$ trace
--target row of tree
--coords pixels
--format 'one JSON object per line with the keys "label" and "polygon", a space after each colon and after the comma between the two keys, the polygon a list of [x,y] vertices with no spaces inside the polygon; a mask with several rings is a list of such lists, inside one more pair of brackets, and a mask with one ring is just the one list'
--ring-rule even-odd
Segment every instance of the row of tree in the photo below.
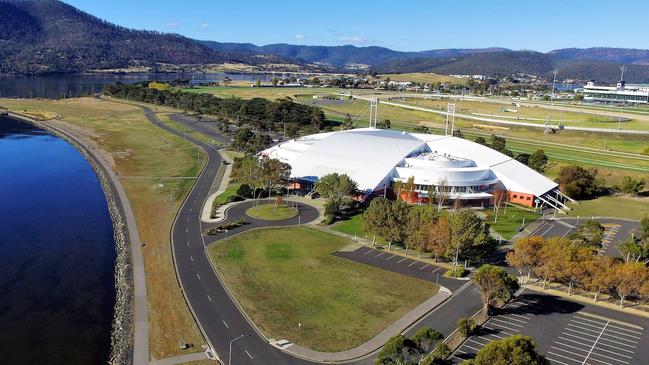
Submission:
{"label": "row of tree", "polygon": [[489,226],[472,210],[461,210],[448,214],[441,215],[434,206],[412,206],[400,200],[393,201],[385,198],[377,198],[372,201],[362,217],[362,225],[364,230],[374,236],[373,243],[378,236],[388,241],[388,247],[390,251],[392,243],[401,243],[407,250],[414,250],[420,254],[425,253],[432,253],[436,259],[441,257],[456,263],[462,260],[477,260],[492,249],[495,243],[489,235]]}
{"label": "row of tree", "polygon": [[489,142],[488,143],[484,137],[478,137],[473,141],[475,142],[489,147],[508,156],[513,157],[518,161],[541,173],[545,171],[548,162],[548,158],[544,151],[540,149],[531,154],[525,153],[520,153],[516,155],[506,146],[506,138],[492,134]]}
{"label": "row of tree", "polygon": [[326,119],[324,113],[320,108],[297,103],[287,97],[272,101],[262,98],[245,99],[237,98],[220,98],[209,94],[197,93],[190,93],[161,88],[158,83],[149,88],[150,83],[127,84],[118,83],[104,86],[104,93],[109,96],[173,107],[202,114],[207,114],[215,116],[222,120],[241,126],[247,126],[253,129],[267,131],[286,131],[287,135],[293,137],[303,133],[316,132],[326,127]]}
{"label": "row of tree", "polygon": [[533,275],[543,280],[543,288],[549,281],[567,285],[569,294],[576,288],[592,292],[596,302],[602,293],[618,297],[620,301],[620,307],[624,307],[625,301],[629,296],[644,300],[649,299],[649,269],[646,264],[649,260],[649,218],[644,218],[641,225],[641,234],[637,237],[632,237],[621,246],[622,258],[597,255],[599,245],[596,241],[601,241],[601,230],[594,224],[587,224],[571,237],[546,239],[539,236],[523,238],[515,242],[514,249],[507,254],[507,262],[519,271],[522,276],[526,274],[528,278]]}
{"label": "row of tree", "polygon": [[291,166],[278,160],[265,157],[260,159],[253,155],[246,155],[243,157],[235,159],[232,171],[231,179],[251,188],[252,198],[257,198],[261,190],[265,191],[269,197],[273,190],[284,183],[290,177],[291,171]]}
{"label": "row of tree", "polygon": [[444,337],[442,333],[429,327],[421,327],[412,338],[408,338],[402,335],[395,336],[389,339],[378,354],[374,364],[379,365],[392,365],[396,364],[409,365],[420,364],[424,363],[431,364],[440,364],[444,359],[450,355],[450,350],[442,341]]}

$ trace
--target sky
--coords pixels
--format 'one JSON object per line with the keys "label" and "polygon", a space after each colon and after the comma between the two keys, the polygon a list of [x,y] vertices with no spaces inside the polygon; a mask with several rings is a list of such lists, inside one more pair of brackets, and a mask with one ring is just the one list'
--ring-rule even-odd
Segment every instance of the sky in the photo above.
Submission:
{"label": "sky", "polygon": [[416,51],[445,48],[469,48],[502,47],[513,49],[529,49],[544,52],[554,49],[574,47],[583,48],[600,46],[649,49],[648,24],[649,0],[625,0],[622,5],[616,1],[586,0],[471,0],[390,0],[329,0],[323,1],[297,0],[113,0],[107,1],[85,0],[63,0],[67,3],[113,23],[131,28],[177,33],[191,38],[224,42],[253,43],[259,45],[278,43],[313,45],[332,45],[381,46],[404,51]]}

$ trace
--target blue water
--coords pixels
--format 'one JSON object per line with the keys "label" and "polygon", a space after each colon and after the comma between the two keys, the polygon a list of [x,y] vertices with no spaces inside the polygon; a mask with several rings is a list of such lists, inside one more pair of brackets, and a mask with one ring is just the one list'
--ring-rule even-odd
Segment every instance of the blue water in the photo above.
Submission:
{"label": "blue water", "polygon": [[108,357],[111,325],[115,295],[113,279],[115,256],[112,228],[106,201],[96,176],[87,161],[71,146],[61,139],[23,122],[0,116],[0,364],[105,364]]}

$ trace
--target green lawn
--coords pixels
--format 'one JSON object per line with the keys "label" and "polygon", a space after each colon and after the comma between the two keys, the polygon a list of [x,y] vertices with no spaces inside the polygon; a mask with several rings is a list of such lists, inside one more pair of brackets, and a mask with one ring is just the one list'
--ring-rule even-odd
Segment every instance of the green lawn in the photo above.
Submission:
{"label": "green lawn", "polygon": [[246,210],[246,214],[254,218],[266,220],[282,220],[290,218],[296,216],[298,213],[297,209],[293,207],[284,205],[277,206],[274,204],[262,204],[255,207],[250,208]]}
{"label": "green lawn", "polygon": [[235,183],[234,184],[230,184],[223,193],[219,194],[216,199],[216,202],[220,205],[228,204],[227,203],[228,198],[235,196],[237,191],[241,184]]}
{"label": "green lawn", "polygon": [[495,231],[501,235],[506,239],[510,239],[522,228],[523,220],[525,226],[538,218],[539,214],[528,210],[513,206],[508,206],[506,214],[504,211],[504,207],[501,209],[496,222],[494,222],[494,213],[493,209],[487,209],[483,212],[487,215],[486,221],[491,227]]}
{"label": "green lawn", "polygon": [[[321,351],[338,351],[351,348],[365,342],[409,311],[436,293],[437,288],[434,284],[334,256],[333,252],[351,244],[350,240],[324,232],[304,227],[255,230],[212,244],[208,248],[209,256],[245,311],[269,338],[284,339]],[[301,331],[297,331],[301,322]]]}
{"label": "green lawn", "polygon": [[579,201],[579,204],[575,204],[571,205],[572,210],[569,215],[572,216],[588,217],[597,216],[603,216],[633,219],[640,219],[649,214],[649,198],[637,198],[629,196],[606,196],[591,200]]}
{"label": "green lawn", "polygon": [[[350,217],[346,220],[341,221],[332,226],[333,230],[337,231],[351,235],[355,235],[359,237],[365,238],[366,232],[363,230],[361,221],[362,213],[360,213]],[[370,235],[367,236],[370,237]]]}

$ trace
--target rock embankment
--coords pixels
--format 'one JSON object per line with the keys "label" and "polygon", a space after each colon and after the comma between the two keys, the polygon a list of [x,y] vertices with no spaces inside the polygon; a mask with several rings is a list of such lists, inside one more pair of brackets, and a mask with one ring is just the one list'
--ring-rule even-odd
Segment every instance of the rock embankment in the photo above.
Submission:
{"label": "rock embankment", "polygon": [[108,360],[108,364],[133,364],[134,304],[133,270],[131,261],[129,237],[124,212],[115,187],[107,172],[92,151],[66,132],[50,125],[22,117],[21,119],[27,121],[47,130],[72,145],[89,163],[95,172],[105,195],[113,227],[116,255],[115,270],[114,268],[116,296],[111,334],[111,345],[110,356]]}

